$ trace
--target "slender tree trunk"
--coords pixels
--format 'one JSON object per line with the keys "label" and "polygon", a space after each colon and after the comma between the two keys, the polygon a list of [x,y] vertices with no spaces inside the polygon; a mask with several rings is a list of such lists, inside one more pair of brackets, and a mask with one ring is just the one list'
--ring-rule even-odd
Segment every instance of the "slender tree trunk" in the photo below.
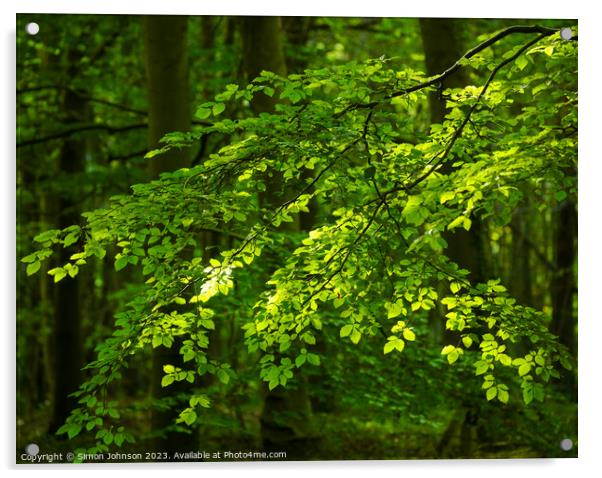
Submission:
{"label": "slender tree trunk", "polygon": [[[157,147],[161,138],[168,132],[181,131],[190,131],[191,123],[187,47],[187,17],[179,16],[145,16],[143,20],[143,25],[148,91],[148,140],[150,149]],[[170,350],[162,346],[153,349],[151,390],[153,399],[160,401],[172,400],[170,408],[152,408],[152,430],[156,435],[154,443],[155,451],[166,452],[170,455],[176,452],[184,452],[197,449],[198,437],[195,429],[189,434],[175,430],[175,421],[181,408],[176,396],[185,390],[186,385],[182,383],[175,383],[167,389],[161,386],[164,365],[184,366],[179,351],[179,341],[175,340]],[[160,173],[175,170],[190,165],[190,154],[188,149],[173,150],[150,160],[149,171],[152,178],[156,178]]]}
{"label": "slender tree trunk", "polygon": [[[420,26],[425,56],[426,68],[429,75],[439,74],[451,66],[465,53],[457,27],[457,19],[420,19]],[[483,226],[480,220],[474,217],[471,229],[467,231],[460,229],[451,234],[446,234],[445,238],[448,243],[447,255],[461,267],[470,270],[470,281],[477,282],[484,279],[486,270],[485,251],[483,246],[482,233]],[[443,455],[467,457],[472,456],[478,416],[478,405],[466,400],[463,405],[464,411],[455,415],[443,436],[446,443],[442,443],[437,447]],[[457,88],[467,85],[469,80],[465,70],[461,69],[443,81],[436,92],[431,92],[429,99],[431,123],[442,123],[447,112],[445,101],[440,94],[447,88]],[[457,450],[445,450],[450,435],[459,435]],[[446,330],[443,335],[445,343],[455,343],[458,339],[457,334]],[[448,174],[453,170],[450,161],[441,168],[441,173]]]}
{"label": "slender tree trunk", "polygon": [[[80,298],[80,287],[81,277],[74,278],[66,277],[57,284],[54,305],[54,329],[53,342],[54,354],[53,375],[54,389],[52,418],[50,422],[50,432],[54,433],[65,421],[73,409],[77,407],[77,399],[69,396],[78,389],[81,383],[83,362],[82,317]],[[86,144],[82,138],[70,137],[64,141],[59,158],[59,169],[63,174],[72,175],[80,174],[84,172]],[[58,200],[58,227],[63,228],[80,223],[79,198],[75,197],[72,191],[62,191]],[[65,123],[76,123],[85,121],[87,113],[86,102],[71,90],[64,92],[63,109],[66,116]],[[61,266],[69,261],[73,251],[68,248],[59,248],[58,261]],[[81,54],[73,50],[67,53],[69,65],[77,65]]]}
{"label": "slender tree trunk", "polygon": [[[577,288],[574,272],[574,267],[577,255],[576,245],[577,231],[577,213],[574,201],[566,200],[559,205],[555,215],[555,233],[554,237],[555,253],[555,273],[551,285],[553,313],[551,328],[551,332],[558,336],[560,343],[566,346],[571,354],[576,358],[576,318],[574,312],[574,298]],[[577,396],[576,375],[567,371],[564,375],[563,386],[570,398],[576,400]]]}
{"label": "slender tree trunk", "polygon": [[[42,405],[48,398],[47,368],[50,362],[46,362],[47,338],[44,332],[47,330],[47,305],[44,294],[48,276],[38,275],[38,281],[25,279],[25,264],[17,261],[17,390],[29,390],[28,394],[17,394],[17,417],[30,417],[33,410]],[[26,244],[26,238],[32,240],[27,231],[37,229],[37,225],[42,223],[39,212],[40,196],[44,194],[37,177],[37,168],[28,165],[24,157],[20,157],[18,149],[17,161],[19,165],[17,172],[17,186],[20,191],[30,191],[31,195],[19,194],[17,209],[17,237],[25,240],[17,242],[17,258],[23,257],[30,252]],[[36,229],[31,228],[33,224]]]}
{"label": "slender tree trunk", "polygon": [[[442,72],[452,65],[465,53],[457,27],[459,21],[452,19],[420,19],[420,25],[425,57],[426,67],[428,75],[435,75]],[[462,267],[468,269],[471,273],[470,278],[474,280],[482,280],[485,275],[484,250],[481,231],[482,227],[480,221],[475,218],[469,232],[459,228],[452,234],[447,235],[449,257]],[[436,91],[430,93],[429,98],[430,115],[432,123],[442,123],[447,113],[445,101],[440,94],[447,88],[457,88],[466,86],[470,81],[464,69],[460,69],[444,81]],[[441,173],[450,173],[452,169],[451,162],[447,162],[441,169]]]}
{"label": "slender tree trunk", "polygon": [[[309,39],[310,28],[314,19],[313,17],[285,17],[281,19],[288,49],[288,53],[285,58],[287,73],[302,73],[308,66],[302,52]],[[310,398],[312,412],[328,413],[333,411],[336,401],[333,388],[330,382],[326,364],[323,360],[318,373],[312,373],[307,379],[308,391]],[[308,211],[299,213],[299,226],[301,231],[308,232],[314,228],[318,220],[319,208],[318,202],[313,196],[307,204]],[[328,355],[327,340],[318,340],[312,351],[322,356]],[[315,176],[313,171],[305,169],[301,177],[308,182]],[[313,193],[315,187],[311,187],[308,192]]]}
{"label": "slender tree trunk", "polygon": [[[148,135],[149,147],[154,148],[159,145],[159,140],[167,133],[177,131],[189,131],[191,127],[191,114],[187,46],[187,17],[179,16],[148,16],[143,18],[143,23],[149,106],[148,111],[149,124]],[[155,157],[148,163],[152,177],[157,177],[161,172],[172,171],[190,165],[190,152],[186,149],[176,150]]]}
{"label": "slender tree trunk", "polygon": [[[287,451],[287,457],[291,459],[303,457],[306,441],[312,433],[311,406],[305,377],[297,373],[297,378],[284,389],[279,387],[272,391],[268,391],[264,384],[264,405],[260,419],[262,440],[264,449],[276,451]],[[286,65],[282,47],[282,32],[281,19],[277,17],[246,17],[241,20],[241,29],[243,44],[243,60],[246,76],[249,81],[260,75],[261,71],[266,70],[281,75],[286,75]],[[260,202],[265,205],[275,204],[283,197],[278,197],[283,185],[282,178],[274,175],[267,185],[265,194],[260,197]],[[273,112],[276,104],[276,99],[260,93],[254,99],[252,105],[255,113]],[[299,231],[299,219],[293,222],[283,224],[282,230]]]}
{"label": "slender tree trunk", "polygon": [[531,254],[530,246],[527,242],[527,238],[531,236],[529,233],[531,229],[529,219],[525,212],[517,211],[512,219],[512,239],[510,269],[509,290],[513,297],[522,305],[533,307],[532,283],[531,264],[530,258]]}
{"label": "slender tree trunk", "polygon": [[285,57],[287,69],[288,73],[302,73],[307,66],[305,56],[302,50],[307,43],[309,36],[311,26],[315,17],[299,17],[292,16],[282,18],[282,25],[289,48],[293,50]]}

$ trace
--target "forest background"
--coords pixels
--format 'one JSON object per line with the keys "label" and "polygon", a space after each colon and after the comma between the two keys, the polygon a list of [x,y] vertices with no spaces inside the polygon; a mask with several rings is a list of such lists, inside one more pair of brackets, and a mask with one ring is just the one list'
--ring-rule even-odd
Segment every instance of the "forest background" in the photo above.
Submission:
{"label": "forest background", "polygon": [[[266,69],[283,74],[382,57],[401,62],[408,71],[426,71],[430,76],[442,72],[473,46],[517,21],[491,20],[420,21],[408,19],[253,19],[261,23],[246,27],[248,32],[263,32],[264,38],[245,36],[245,21],[233,18],[156,19],[156,25],[131,17],[93,17],[96,41],[83,44],[72,31],[62,36],[61,17],[55,17],[54,48],[25,37],[20,48],[24,67],[17,86],[20,104],[18,147],[19,167],[19,259],[33,251],[31,239],[46,229],[80,223],[80,213],[104,205],[109,196],[126,193],[132,184],[143,182],[179,159],[195,166],[233,140],[230,134],[205,135],[207,108],[215,114],[215,103],[199,110],[195,107],[212,100],[231,84],[245,84]],[[430,336],[413,359],[418,376],[400,377],[375,344],[358,345],[342,321],[317,353],[305,354],[318,369],[308,373],[304,394],[263,391],[256,369],[244,367],[248,349],[234,332],[246,318],[233,316],[231,326],[220,331],[216,353],[241,366],[207,385],[206,395],[215,404],[195,426],[203,428],[202,436],[216,448],[266,447],[304,452],[303,459],[496,456],[557,456],[559,443],[546,437],[575,436],[575,386],[565,380],[552,386],[545,401],[528,406],[503,399],[491,403],[481,390],[481,380],[472,381],[453,361],[440,356],[446,336],[427,303],[416,335]],[[20,279],[18,344],[19,384],[19,421],[28,434],[18,439],[18,450],[26,442],[47,437],[46,447],[60,448],[62,442],[47,433],[59,429],[75,404],[66,396],[81,384],[80,365],[94,359],[94,348],[112,332],[114,316],[139,292],[140,277],[134,272],[122,272],[117,251],[109,251],[93,268],[57,282],[41,273],[32,279]],[[524,202],[506,224],[492,226],[484,240],[492,259],[483,275],[500,277],[519,302],[546,312],[570,353],[575,354],[576,311],[573,298],[559,316],[553,288],[565,287],[574,298],[576,251],[569,251],[569,260],[558,253],[576,242],[576,232],[570,226],[576,206],[574,184]],[[139,357],[114,395],[128,404],[137,437],[135,448],[148,449],[148,440],[162,440],[149,425],[159,423],[144,415],[165,387],[151,386],[166,370],[153,371],[147,356]],[[416,138],[428,137],[430,125],[443,119],[442,90],[412,105],[412,130]],[[175,154],[143,159],[164,133],[199,127],[200,145]],[[237,119],[277,107],[262,96],[263,101],[236,102],[218,113]],[[510,36],[488,60],[500,60],[523,41]],[[167,70],[166,78],[149,79],[154,61],[182,67]],[[130,435],[116,424],[105,444],[128,442]],[[282,409],[272,413],[266,405],[273,402],[298,415],[282,427]],[[534,76],[547,70],[534,61],[517,68]],[[19,274],[34,274],[36,260],[22,263]],[[283,52],[259,58],[257,45]],[[91,18],[81,17],[81,35],[89,35]],[[487,78],[475,68],[469,81],[482,84]],[[75,250],[59,252],[58,267],[71,258]],[[527,22],[553,28],[565,26],[566,22]],[[301,429],[315,420],[320,424],[320,431]],[[73,246],[67,234],[62,237],[64,246]],[[426,359],[431,367],[419,374]],[[398,140],[412,145],[412,137]],[[370,168],[363,178],[372,180]],[[410,343],[411,334],[400,331]],[[515,436],[510,444],[502,437]]]}

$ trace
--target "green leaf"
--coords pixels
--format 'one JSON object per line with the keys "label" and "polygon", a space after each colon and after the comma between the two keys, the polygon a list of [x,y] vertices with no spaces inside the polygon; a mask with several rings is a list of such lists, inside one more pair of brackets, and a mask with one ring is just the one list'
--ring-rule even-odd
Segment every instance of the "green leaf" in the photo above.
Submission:
{"label": "green leaf", "polygon": [[162,345],[163,341],[162,336],[160,335],[154,335],[152,339],[152,346],[153,348],[157,348],[158,346]]}
{"label": "green leaf", "polygon": [[488,363],[484,361],[479,361],[474,364],[476,369],[475,371],[475,375],[479,375],[483,374],[488,371],[489,367]]}
{"label": "green leaf", "polygon": [[520,376],[523,376],[527,374],[531,369],[531,365],[528,363],[526,362],[519,366],[518,372]]}
{"label": "green leaf", "polygon": [[319,355],[311,353],[307,354],[307,359],[309,363],[313,365],[318,366],[320,365],[320,359]]}
{"label": "green leaf", "polygon": [[53,276],[54,278],[54,283],[57,283],[67,275],[66,271],[62,268],[58,267],[49,271],[48,274]]}
{"label": "green leaf", "polygon": [[533,390],[530,386],[529,388],[524,388],[523,391],[523,400],[526,405],[527,405],[532,402],[533,398]]}
{"label": "green leaf", "polygon": [[443,204],[448,201],[455,198],[456,195],[455,192],[445,192],[441,195],[440,199],[440,203]]}
{"label": "green leaf", "polygon": [[162,378],[161,382],[161,386],[164,387],[166,387],[173,383],[174,381],[175,380],[173,375],[166,375]]}
{"label": "green leaf", "polygon": [[305,362],[307,358],[307,356],[306,354],[302,354],[302,355],[297,356],[295,360],[295,364],[297,368],[301,367]]}
{"label": "green leaf", "polygon": [[384,346],[384,354],[387,354],[391,352],[395,349],[395,343],[392,341],[388,341]]}
{"label": "green leaf", "polygon": [[80,234],[79,230],[72,232],[66,236],[63,242],[64,247],[67,247],[77,242],[79,238]]}
{"label": "green leaf", "polygon": [[223,369],[218,369],[217,374],[218,379],[224,384],[228,384],[229,383],[230,377],[228,373]]}
{"label": "green leaf", "polygon": [[496,397],[498,391],[497,387],[492,387],[487,390],[486,395],[487,400],[489,401]]}
{"label": "green leaf", "polygon": [[459,216],[459,217],[453,220],[448,226],[448,230],[449,230],[462,226],[467,232],[470,228],[472,223],[470,219],[465,216]]}
{"label": "green leaf", "polygon": [[213,106],[212,111],[214,116],[217,116],[222,113],[225,109],[225,105],[222,103],[217,103]]}
{"label": "green leaf", "polygon": [[470,348],[473,342],[472,338],[471,338],[468,336],[464,336],[462,339],[462,341],[464,345],[466,348]]}
{"label": "green leaf", "polygon": [[524,70],[524,69],[528,64],[529,63],[527,57],[525,56],[519,56],[516,60],[516,64],[520,70]]}
{"label": "green leaf", "polygon": [[21,262],[26,263],[30,263],[38,260],[38,256],[37,252],[35,252],[31,254],[22,258],[21,261]]}
{"label": "green leaf", "polygon": [[421,206],[422,202],[422,197],[414,195],[409,197],[402,211],[402,216],[405,217],[407,222],[415,226],[418,226],[422,224],[428,215],[428,210],[427,210]]}
{"label": "green leaf", "polygon": [[410,329],[407,328],[403,330],[403,338],[409,341],[414,341],[416,337],[414,332]]}
{"label": "green leaf", "polygon": [[302,340],[308,344],[313,345],[316,343],[316,339],[315,338],[312,334],[308,333],[306,333],[301,336]]}
{"label": "green leaf", "polygon": [[351,324],[347,324],[340,329],[340,337],[346,337],[350,335],[353,329],[353,327]]}
{"label": "green leaf", "polygon": [[110,445],[113,441],[113,435],[112,433],[107,431],[104,435],[102,439],[103,441],[106,445]]}
{"label": "green leaf", "polygon": [[211,404],[210,400],[207,396],[203,394],[204,395],[199,395],[191,397],[190,402],[189,400],[190,405],[194,407],[194,406],[199,405],[204,408],[210,408]]}
{"label": "green leaf", "polygon": [[29,277],[30,276],[36,273],[40,268],[40,262],[36,261],[28,265],[26,269],[26,273]]}
{"label": "green leaf", "polygon": [[121,433],[117,433],[114,438],[114,441],[116,445],[120,447],[123,443],[125,438],[124,434]]}
{"label": "green leaf", "polygon": [[388,308],[388,314],[387,316],[389,319],[394,318],[398,316],[402,313],[403,309],[403,305],[400,301],[396,301],[396,302],[389,305]]}
{"label": "green leaf", "polygon": [[70,440],[79,434],[82,428],[82,425],[75,423],[70,423],[67,429],[67,433]]}
{"label": "green leaf", "polygon": [[181,416],[184,422],[189,426],[190,426],[195,423],[197,419],[197,415],[195,411],[193,410],[185,410],[182,414]]}
{"label": "green leaf", "polygon": [[498,388],[497,397],[500,402],[504,403],[508,403],[509,398],[509,394],[508,391]]}
{"label": "green leaf", "polygon": [[506,366],[511,366],[512,362],[511,358],[507,355],[505,354],[499,354],[497,358],[499,362]]}
{"label": "green leaf", "polygon": [[114,266],[115,270],[118,271],[122,270],[128,263],[128,257],[123,255],[116,259]]}
{"label": "green leaf", "polygon": [[201,107],[197,109],[195,113],[195,117],[201,120],[207,119],[211,114],[211,109],[202,107]]}
{"label": "green leaf", "polygon": [[144,156],[145,159],[150,159],[164,152],[163,148],[159,148],[147,152]]}
{"label": "green leaf", "polygon": [[460,351],[457,349],[452,350],[447,356],[448,361],[451,365],[452,364],[458,359],[460,355]]}

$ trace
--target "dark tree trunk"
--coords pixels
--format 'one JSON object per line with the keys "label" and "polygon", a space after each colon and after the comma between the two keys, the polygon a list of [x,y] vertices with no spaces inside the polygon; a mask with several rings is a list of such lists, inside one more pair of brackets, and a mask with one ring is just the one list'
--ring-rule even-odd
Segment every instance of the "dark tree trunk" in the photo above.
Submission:
{"label": "dark tree trunk", "polygon": [[[52,342],[54,351],[53,377],[54,381],[53,411],[49,432],[54,433],[65,421],[71,412],[77,405],[77,399],[69,396],[78,389],[81,383],[83,362],[83,343],[81,330],[80,275],[74,278],[66,277],[57,284],[54,305],[54,333]],[[59,170],[66,175],[75,175],[84,173],[86,145],[84,140],[76,137],[70,137],[64,141],[59,158]],[[70,190],[62,190],[57,202],[58,227],[63,228],[80,223],[80,203],[76,193]],[[63,107],[66,123],[84,123],[87,113],[86,103],[81,96],[70,90],[64,92]],[[58,265],[63,265],[69,261],[74,251],[68,248],[60,248],[58,255]],[[68,54],[69,65],[77,65],[80,57],[79,53],[71,50]]]}
{"label": "dark tree trunk", "polygon": [[[576,318],[574,312],[574,299],[577,289],[574,268],[577,255],[576,245],[577,231],[577,213],[575,205],[571,200],[565,200],[559,205],[555,215],[555,233],[554,237],[555,253],[555,273],[551,285],[553,313],[551,327],[551,332],[558,336],[560,342],[567,347],[572,356],[576,358]],[[570,398],[576,401],[577,395],[576,375],[565,370],[562,385]]]}
{"label": "dark tree trunk", "polygon": [[307,44],[309,37],[310,29],[314,19],[313,17],[295,17],[291,16],[282,18],[282,24],[289,51],[287,51],[286,60],[287,71],[290,73],[302,73],[307,66],[305,55],[302,48]]}
{"label": "dark tree trunk", "polygon": [[[189,132],[191,125],[187,46],[187,16],[148,16],[143,18],[143,25],[148,91],[148,121],[149,125],[148,138],[150,148],[157,147],[161,138],[167,133],[176,131]],[[184,452],[198,449],[198,438],[195,430],[190,433],[175,430],[175,422],[181,410],[186,407],[177,400],[178,395],[186,391],[186,382],[179,382],[165,388],[161,386],[164,365],[168,364],[184,368],[182,358],[179,353],[180,343],[176,339],[170,349],[161,346],[153,349],[151,391],[153,399],[160,401],[171,401],[169,408],[152,408],[152,430],[155,435],[154,446],[156,451],[166,452],[170,455],[176,452]],[[188,149],[169,151],[150,160],[149,170],[152,178],[156,178],[161,172],[172,171],[190,165],[190,153]]]}
{"label": "dark tree trunk", "polygon": [[[305,377],[298,372],[295,380],[287,385],[287,389],[279,387],[269,392],[263,383],[264,405],[260,419],[262,440],[264,449],[274,451],[286,451],[289,459],[302,458],[307,448],[307,440],[312,434],[311,406]],[[241,20],[241,29],[243,44],[243,60],[246,76],[249,81],[260,75],[261,71],[266,70],[281,75],[286,75],[286,65],[282,47],[282,27],[280,17],[246,17]],[[273,176],[268,183],[265,194],[260,197],[260,202],[264,205],[277,205],[277,201],[282,200],[279,194],[283,186],[281,177]],[[256,114],[274,111],[277,100],[261,93],[254,98],[252,106]],[[299,219],[290,223],[283,223],[282,230],[299,231]]]}
{"label": "dark tree trunk", "polygon": [[[159,140],[167,133],[177,131],[189,131],[191,126],[191,114],[187,46],[187,17],[179,16],[148,16],[143,18],[143,23],[148,94],[149,103],[148,108],[149,127],[148,132],[149,147],[154,148],[159,145]],[[188,149],[175,150],[155,157],[149,161],[152,176],[157,177],[160,173],[190,166],[190,153]]]}
{"label": "dark tree trunk", "polygon": [[[421,33],[425,55],[427,74],[434,75],[441,73],[452,65],[465,53],[458,29],[458,20],[446,19],[430,18],[432,19],[420,19]],[[482,225],[478,219],[474,217],[471,229],[467,231],[458,228],[453,234],[447,234],[448,254],[450,258],[464,268],[470,271],[470,276],[472,280],[478,281],[484,278],[486,269],[484,261],[485,255],[481,233]],[[432,123],[442,123],[447,112],[445,102],[441,95],[442,91],[448,88],[455,88],[464,87],[469,83],[469,79],[464,69],[460,69],[444,81],[436,91],[432,91],[429,95],[430,118]],[[448,173],[452,171],[451,160],[441,167],[441,173]]]}
{"label": "dark tree trunk", "polygon": [[534,307],[532,289],[531,258],[531,246],[528,242],[530,228],[529,219],[525,212],[517,211],[512,219],[512,242],[510,268],[509,290],[513,297],[522,305]]}
{"label": "dark tree trunk", "polygon": [[[424,50],[427,73],[432,76],[441,73],[451,66],[465,53],[457,27],[458,20],[433,18],[431,19],[420,19],[420,27]],[[444,236],[448,244],[447,253],[449,258],[470,272],[469,279],[473,282],[482,281],[486,274],[485,253],[482,237],[483,223],[477,218],[473,218],[471,230],[458,229]],[[478,415],[478,404],[470,400],[463,400],[462,409],[454,415],[438,447],[439,453],[444,457],[470,457],[473,453],[473,445],[476,433],[476,423]],[[447,112],[445,102],[441,94],[447,88],[457,88],[467,86],[469,79],[464,69],[460,69],[441,84],[436,91],[430,93],[429,100],[431,123],[442,123]],[[456,343],[459,338],[457,333],[444,330],[443,339],[445,343]],[[449,160],[440,170],[444,174],[449,174],[453,169]],[[449,443],[457,443],[454,449],[449,449]],[[456,440],[450,440],[449,436],[460,437]]]}

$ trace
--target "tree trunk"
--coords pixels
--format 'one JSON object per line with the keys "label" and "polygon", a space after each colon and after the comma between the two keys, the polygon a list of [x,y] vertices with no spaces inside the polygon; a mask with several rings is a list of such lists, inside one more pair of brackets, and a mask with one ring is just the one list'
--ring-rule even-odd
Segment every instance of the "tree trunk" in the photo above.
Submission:
{"label": "tree trunk", "polygon": [[[298,372],[295,380],[289,383],[286,389],[279,387],[269,392],[264,384],[264,404],[260,420],[262,441],[264,449],[270,451],[286,451],[289,459],[302,458],[307,450],[307,440],[312,434],[311,405],[305,377]],[[246,76],[249,81],[260,75],[261,71],[266,70],[281,75],[286,75],[286,65],[282,47],[282,32],[281,19],[277,17],[246,17],[241,20],[243,47],[243,60]],[[259,201],[265,205],[276,205],[283,187],[282,178],[274,175],[267,184],[266,191]],[[261,93],[253,99],[252,107],[256,114],[273,112],[278,100]],[[290,223],[284,223],[281,230],[299,231],[299,219]]]}
{"label": "tree trunk", "polygon": [[[53,340],[54,356],[53,373],[54,389],[52,418],[50,422],[50,432],[54,433],[65,421],[73,409],[77,407],[77,399],[69,396],[78,389],[81,383],[83,362],[83,343],[81,330],[82,324],[80,300],[80,275],[74,278],[66,277],[57,284],[54,305],[54,331]],[[73,136],[64,141],[59,158],[59,169],[63,174],[72,175],[84,173],[86,144],[84,140]],[[58,227],[63,228],[80,223],[79,199],[70,191],[62,190],[57,202]],[[66,123],[81,123],[85,121],[87,113],[86,103],[81,96],[70,90],[64,92],[63,107]],[[63,265],[69,261],[74,250],[61,247],[58,254],[59,265]],[[78,65],[81,53],[72,50],[67,53],[69,66]]]}
{"label": "tree trunk", "polygon": [[[143,25],[148,92],[148,141],[150,149],[159,146],[159,140],[167,133],[177,131],[188,132],[191,126],[187,47],[187,16],[145,16],[143,20]],[[183,367],[182,357],[179,353],[179,341],[175,340],[170,350],[162,346],[153,349],[151,391],[153,399],[161,401],[173,400],[169,408],[154,407],[152,413],[152,430],[155,435],[154,450],[171,454],[175,452],[184,452],[198,449],[198,437],[194,430],[189,434],[175,429],[175,422],[182,407],[177,401],[178,394],[184,392],[186,388],[185,382],[175,383],[167,388],[161,387],[161,380],[164,374],[163,366],[167,364]],[[188,149],[169,151],[150,160],[149,171],[151,178],[157,178],[161,172],[172,171],[190,165],[190,153]]]}
{"label": "tree trunk", "polygon": [[[159,140],[167,133],[177,131],[189,131],[191,127],[191,112],[189,86],[187,46],[187,17],[179,16],[145,16],[143,21],[148,97],[148,117],[149,121],[148,136],[149,147],[154,148],[159,145]],[[160,155],[149,161],[151,175],[156,178],[160,173],[190,166],[190,152],[186,149],[176,149]]]}
{"label": "tree trunk", "polygon": [[[430,19],[420,19],[421,33],[425,55],[427,74],[434,75],[441,73],[455,63],[465,52],[457,30],[458,21],[453,19],[444,19],[432,18]],[[448,256],[462,267],[470,270],[470,279],[478,281],[484,279],[486,268],[484,262],[484,249],[481,237],[482,225],[476,217],[469,232],[459,228],[452,234],[448,234],[446,238],[448,245]],[[440,94],[447,88],[455,88],[464,87],[469,83],[469,79],[464,69],[460,69],[445,79],[438,90],[430,93],[429,98],[430,115],[432,123],[442,123],[447,113],[445,101]],[[441,172],[445,174],[452,171],[451,160],[441,167]]]}
{"label": "tree trunk", "polygon": [[526,306],[534,307],[532,288],[532,280],[530,254],[530,244],[526,241],[530,236],[530,227],[529,216],[527,215],[528,209],[525,207],[526,212],[517,211],[512,218],[512,239],[510,268],[509,291],[519,304]]}
{"label": "tree trunk", "polygon": [[[465,53],[457,28],[457,19],[420,19],[420,27],[424,50],[427,73],[432,76],[441,73],[451,66]],[[485,277],[486,265],[482,236],[483,223],[474,217],[470,231],[459,229],[444,236],[448,244],[447,256],[461,267],[470,271],[470,280],[474,282],[482,281]],[[478,406],[469,400],[465,400],[459,413],[452,421],[443,435],[442,441],[437,448],[442,456],[469,457],[473,455],[473,446]],[[468,85],[469,79],[464,69],[460,69],[444,81],[436,91],[430,93],[429,100],[431,123],[442,123],[447,113],[445,102],[441,94],[446,88],[457,88]],[[444,343],[456,343],[459,338],[456,333],[446,330],[443,335]],[[453,450],[447,449],[449,443],[453,443],[449,436],[459,436],[459,446]],[[448,174],[453,170],[449,160],[440,170],[444,174]]]}
{"label": "tree trunk", "polygon": [[[575,335],[576,321],[574,310],[574,296],[577,290],[577,286],[574,273],[574,267],[577,255],[576,247],[577,229],[577,214],[574,202],[570,200],[566,200],[559,204],[555,216],[555,233],[554,237],[555,253],[555,273],[551,285],[553,313],[551,328],[551,332],[558,336],[560,342],[567,347],[572,356],[576,357],[576,339]],[[564,372],[563,387],[571,399],[576,400],[577,396],[577,390],[575,373]]]}
{"label": "tree trunk", "polygon": [[295,50],[286,55],[286,64],[288,73],[302,73],[307,66],[305,55],[302,51],[303,47],[306,45],[309,38],[310,29],[315,17],[297,17],[291,16],[282,18],[282,25],[289,48]]}

